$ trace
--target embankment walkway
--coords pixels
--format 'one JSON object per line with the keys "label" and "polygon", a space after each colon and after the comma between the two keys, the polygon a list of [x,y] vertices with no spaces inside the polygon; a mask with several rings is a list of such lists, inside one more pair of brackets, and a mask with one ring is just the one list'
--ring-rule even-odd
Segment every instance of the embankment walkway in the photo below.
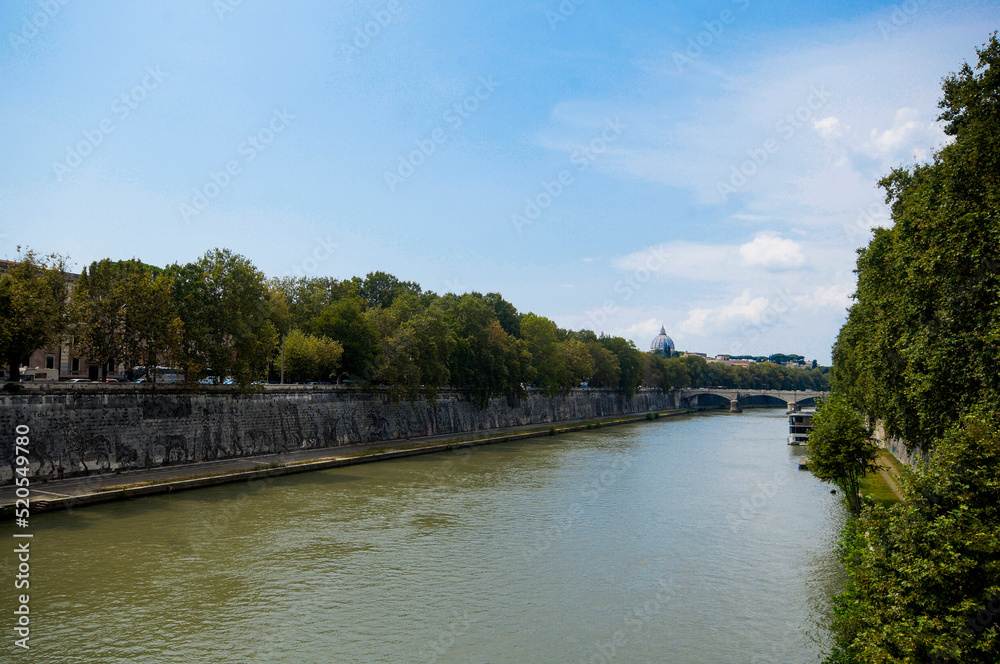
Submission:
{"label": "embankment walkway", "polygon": [[[379,441],[358,445],[303,450],[285,453],[161,467],[152,469],[31,483],[29,497],[31,513],[64,509],[236,482],[260,480],[290,474],[525,439],[558,433],[565,433],[605,426],[650,420],[645,414],[603,418],[584,422],[566,421],[543,425],[536,424],[484,431],[420,437],[403,440]],[[16,499],[15,486],[0,487],[0,520],[13,519]],[[696,411],[692,409],[665,411],[647,414],[656,418],[682,415]]]}

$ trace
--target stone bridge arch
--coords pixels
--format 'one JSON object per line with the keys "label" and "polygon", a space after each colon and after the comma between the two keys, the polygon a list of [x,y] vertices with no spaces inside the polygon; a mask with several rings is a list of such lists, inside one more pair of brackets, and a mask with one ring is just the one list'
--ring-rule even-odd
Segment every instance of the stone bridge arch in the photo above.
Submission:
{"label": "stone bridge arch", "polygon": [[[825,397],[829,392],[806,390],[765,390],[720,388],[708,387],[704,388],[679,389],[676,404],[679,408],[723,406],[727,400],[732,410],[738,412],[745,405],[756,406],[779,405],[775,401],[783,403],[790,410],[797,409],[804,405],[815,405],[816,399]],[[765,403],[758,403],[765,397]]]}

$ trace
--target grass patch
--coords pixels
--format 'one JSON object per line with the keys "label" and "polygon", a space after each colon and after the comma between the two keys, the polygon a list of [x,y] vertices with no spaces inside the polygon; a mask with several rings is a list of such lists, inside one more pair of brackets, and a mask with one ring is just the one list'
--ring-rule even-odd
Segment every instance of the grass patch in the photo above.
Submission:
{"label": "grass patch", "polygon": [[895,479],[901,476],[903,472],[903,465],[889,450],[882,448],[880,451],[880,463],[889,470],[890,475]]}
{"label": "grass patch", "polygon": [[[880,472],[868,474],[861,482],[861,491],[864,496],[872,498],[876,503],[887,506],[900,502],[900,500],[886,481]],[[887,450],[881,448],[878,463],[884,468],[899,487],[899,478],[902,472],[902,466],[894,456]]]}
{"label": "grass patch", "polygon": [[883,506],[887,506],[898,503],[899,501],[895,494],[883,478],[880,473],[876,472],[868,475],[861,481],[860,487],[862,495],[871,499]]}

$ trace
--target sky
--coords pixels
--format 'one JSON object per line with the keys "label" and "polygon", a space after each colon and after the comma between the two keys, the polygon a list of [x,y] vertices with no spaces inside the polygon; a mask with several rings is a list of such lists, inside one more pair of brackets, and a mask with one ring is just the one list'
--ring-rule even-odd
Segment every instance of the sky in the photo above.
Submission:
{"label": "sky", "polygon": [[106,257],[163,265],[190,262],[217,246],[245,255],[268,276],[361,276],[380,269],[439,293],[500,292],[521,311],[547,316],[563,327],[624,336],[644,350],[663,325],[679,349],[714,354],[797,353],[826,365],[851,299],[856,248],[866,245],[871,227],[892,225],[877,182],[894,168],[926,161],[947,140],[937,119],[942,79],[969,62],[999,23],[1000,3],[975,1],[831,2],[538,0],[496,3],[414,0],[264,2],[260,0],[177,0],[155,3],[64,0],[4,0],[0,13],[0,258],[16,259],[18,246],[67,256],[74,271]]}

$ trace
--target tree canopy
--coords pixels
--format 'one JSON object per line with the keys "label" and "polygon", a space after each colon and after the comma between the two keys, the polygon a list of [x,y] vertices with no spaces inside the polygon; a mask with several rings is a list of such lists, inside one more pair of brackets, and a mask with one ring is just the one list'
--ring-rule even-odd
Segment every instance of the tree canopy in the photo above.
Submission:
{"label": "tree canopy", "polygon": [[856,410],[843,397],[835,396],[820,405],[812,419],[813,427],[809,434],[809,469],[821,480],[837,484],[842,490],[853,514],[861,514],[860,484],[865,475],[877,470],[878,447],[874,444],[872,433]]}
{"label": "tree canopy", "polygon": [[930,163],[896,170],[879,182],[892,208],[893,228],[876,230],[868,246],[859,250],[855,299],[834,348],[833,389],[871,422],[883,424],[888,434],[902,439],[924,461],[903,479],[904,502],[886,508],[872,504],[846,529],[841,551],[850,578],[846,590],[837,599],[833,631],[836,645],[827,661],[832,664],[923,662],[995,663],[1000,660],[1000,642],[996,619],[1000,612],[1000,438],[997,399],[1000,394],[1000,275],[996,254],[1000,241],[1000,46],[995,35],[980,49],[976,66],[967,64],[944,80],[940,117],[953,141],[935,153]]}
{"label": "tree canopy", "polygon": [[21,361],[38,348],[55,343],[65,328],[67,321],[67,285],[65,273],[65,259],[57,255],[40,256],[28,248],[6,272],[0,273],[0,355],[7,362],[12,380],[18,380]]}

